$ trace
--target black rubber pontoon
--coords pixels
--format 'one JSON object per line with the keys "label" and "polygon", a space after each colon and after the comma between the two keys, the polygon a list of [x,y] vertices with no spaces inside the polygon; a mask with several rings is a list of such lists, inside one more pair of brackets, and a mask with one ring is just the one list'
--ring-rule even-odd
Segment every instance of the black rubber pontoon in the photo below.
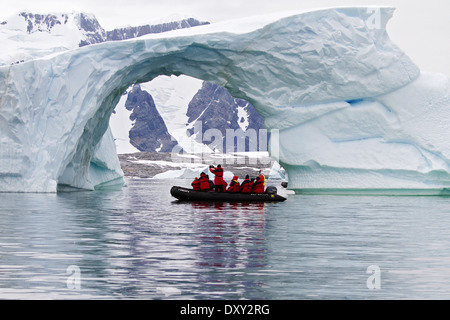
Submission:
{"label": "black rubber pontoon", "polygon": [[200,201],[235,202],[266,202],[285,201],[285,198],[275,193],[238,193],[218,192],[210,191],[206,192],[202,191],[197,191],[187,188],[177,186],[173,186],[170,191],[172,196],[182,201]]}

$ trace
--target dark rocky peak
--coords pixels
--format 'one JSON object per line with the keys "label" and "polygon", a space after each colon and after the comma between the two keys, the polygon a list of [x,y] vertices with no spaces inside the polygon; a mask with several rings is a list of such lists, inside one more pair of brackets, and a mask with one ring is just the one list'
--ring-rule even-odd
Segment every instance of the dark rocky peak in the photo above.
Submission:
{"label": "dark rocky peak", "polygon": [[60,24],[66,24],[68,20],[68,15],[66,14],[57,15],[53,14],[37,14],[22,12],[18,15],[24,18],[27,24],[27,33],[38,32],[51,32],[54,26]]}
{"label": "dark rocky peak", "polygon": [[147,34],[168,32],[169,31],[205,25],[209,24],[209,22],[202,22],[197,20],[193,18],[189,18],[178,21],[164,23],[153,25],[145,25],[134,27],[117,28],[111,31],[108,31],[106,37],[107,41],[116,41],[129,39],[139,37]]}
{"label": "dark rocky peak", "polygon": [[153,98],[149,93],[141,89],[140,84],[135,84],[129,92],[125,106],[126,109],[132,112],[129,119],[135,123],[129,133],[130,143],[140,151],[155,152],[171,152],[177,143],[175,139],[171,137],[163,120],[156,108]]}
{"label": "dark rocky peak", "polygon": [[[211,129],[220,131],[223,139],[227,136],[227,130],[232,129],[235,133],[239,130],[245,132],[250,129],[259,134],[260,130],[265,129],[263,118],[259,115],[250,103],[241,99],[235,98],[223,87],[205,81],[200,89],[188,105],[187,115],[189,124],[196,124],[194,127],[188,130],[189,134],[195,134],[197,142],[209,144],[203,140],[205,132]],[[225,140],[215,142],[209,145],[212,149],[216,148],[221,151],[225,150]],[[258,142],[259,151],[267,151],[267,146]],[[238,151],[257,151],[255,150],[250,150],[250,146],[248,142],[245,143],[245,150]],[[246,120],[248,123],[244,131],[241,126]],[[245,116],[240,115],[239,108]]]}
{"label": "dark rocky peak", "polygon": [[106,41],[106,32],[101,26],[95,16],[83,13],[79,13],[76,17],[78,29],[84,34],[86,38],[80,42],[79,46],[82,47],[90,44],[101,43]]}
{"label": "dark rocky peak", "polygon": [[81,14],[77,15],[78,21],[78,25],[80,29],[89,32],[96,32],[99,30],[103,30],[95,16],[86,14],[84,13],[79,13]]}

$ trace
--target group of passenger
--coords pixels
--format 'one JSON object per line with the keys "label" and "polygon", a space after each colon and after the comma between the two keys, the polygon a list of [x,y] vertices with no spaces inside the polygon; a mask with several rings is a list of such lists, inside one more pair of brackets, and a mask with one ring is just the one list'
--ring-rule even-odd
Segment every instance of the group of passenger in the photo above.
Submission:
{"label": "group of passenger", "polygon": [[209,168],[209,170],[214,176],[214,182],[209,179],[209,175],[204,172],[201,173],[200,178],[196,177],[191,184],[194,190],[203,191],[210,191],[214,189],[216,193],[217,192],[244,193],[264,193],[265,187],[265,178],[260,169],[258,175],[255,179],[250,179],[249,175],[246,175],[244,180],[241,184],[238,180],[239,179],[237,175],[234,176],[229,185],[225,181],[223,177],[223,169],[220,164],[215,168],[212,164]]}

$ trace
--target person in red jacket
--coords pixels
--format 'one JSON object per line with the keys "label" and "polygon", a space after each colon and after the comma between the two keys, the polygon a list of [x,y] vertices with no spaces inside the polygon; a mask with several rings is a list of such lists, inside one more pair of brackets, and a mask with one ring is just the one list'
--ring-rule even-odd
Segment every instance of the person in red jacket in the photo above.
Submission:
{"label": "person in red jacket", "polygon": [[264,193],[264,180],[259,176],[258,176],[253,184],[252,188],[252,192],[255,193]]}
{"label": "person in red jacket", "polygon": [[262,172],[263,171],[259,170],[259,177],[261,181],[262,179],[263,191],[265,188],[265,177]]}
{"label": "person in red jacket", "polygon": [[227,192],[231,192],[233,193],[240,192],[240,183],[238,181],[238,176],[233,176],[233,177],[232,181],[231,181],[229,186]]}
{"label": "person in red jacket", "polygon": [[202,172],[199,179],[200,183],[200,191],[209,191],[210,189],[209,179],[204,172]]}
{"label": "person in red jacket", "polygon": [[240,191],[243,193],[251,193],[252,191],[252,184],[253,184],[251,180],[249,179],[249,175],[246,175],[245,178],[240,187]]}
{"label": "person in red jacket", "polygon": [[194,180],[191,184],[193,188],[193,190],[199,191],[200,189],[200,182],[198,178],[196,176]]}
{"label": "person in red jacket", "polygon": [[209,168],[210,172],[214,174],[215,175],[214,182],[214,187],[216,192],[223,192],[224,190],[224,185],[226,185],[224,180],[223,177],[223,170],[220,164],[219,164],[216,169],[212,164]]}

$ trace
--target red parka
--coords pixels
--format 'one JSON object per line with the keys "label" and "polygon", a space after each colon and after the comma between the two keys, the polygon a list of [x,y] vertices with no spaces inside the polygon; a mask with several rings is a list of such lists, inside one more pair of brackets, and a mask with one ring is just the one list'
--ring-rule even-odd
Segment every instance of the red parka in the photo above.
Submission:
{"label": "red parka", "polygon": [[256,181],[253,184],[252,191],[255,193],[264,193],[264,180],[259,177],[258,177]]}
{"label": "red parka", "polygon": [[245,178],[245,179],[242,183],[240,187],[242,193],[251,193],[252,191],[252,182],[249,178]]}
{"label": "red parka", "polygon": [[205,191],[210,190],[210,187],[209,180],[206,175],[206,174],[202,172],[200,179],[199,178],[200,184],[200,189],[201,191]]}
{"label": "red parka", "polygon": [[218,166],[217,168],[209,168],[210,172],[214,174],[215,176],[214,181],[214,185],[217,186],[221,186],[219,185],[225,186],[226,184],[223,178],[223,168],[222,168]]}
{"label": "red parka", "polygon": [[193,190],[198,190],[196,191],[200,190],[200,182],[198,178],[196,177],[192,183],[191,184],[193,188]]}
{"label": "red parka", "polygon": [[240,192],[240,183],[238,181],[238,176],[234,176],[232,181],[230,182],[230,186],[228,187],[227,192],[231,192],[235,193],[236,192]]}

